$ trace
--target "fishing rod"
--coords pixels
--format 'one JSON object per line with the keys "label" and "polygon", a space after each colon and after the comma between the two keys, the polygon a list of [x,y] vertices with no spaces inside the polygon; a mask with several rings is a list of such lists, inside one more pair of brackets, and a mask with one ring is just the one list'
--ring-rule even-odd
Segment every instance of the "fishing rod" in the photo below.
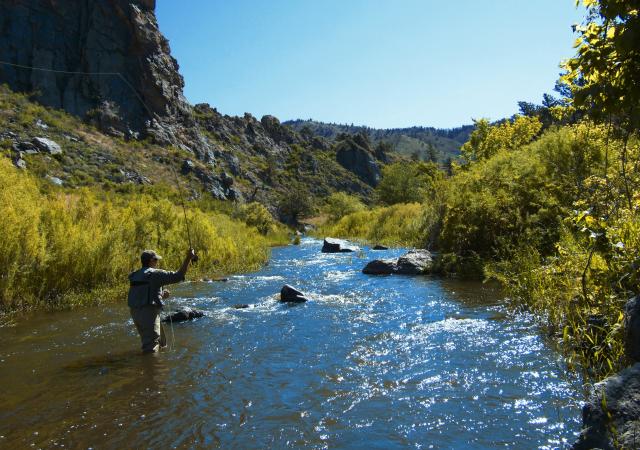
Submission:
{"label": "fishing rod", "polygon": [[[173,173],[178,191],[179,196],[184,216],[185,224],[189,246],[189,248],[194,249],[192,242],[189,223],[186,210],[185,202],[181,186],[175,168],[171,164],[171,170]],[[192,261],[194,263],[198,262],[198,257],[194,254]]]}

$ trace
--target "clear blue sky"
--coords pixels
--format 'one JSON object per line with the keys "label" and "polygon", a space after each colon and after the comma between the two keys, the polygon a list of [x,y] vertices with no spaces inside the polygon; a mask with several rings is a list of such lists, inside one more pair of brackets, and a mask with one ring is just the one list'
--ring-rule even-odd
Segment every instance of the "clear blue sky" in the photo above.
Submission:
{"label": "clear blue sky", "polygon": [[517,100],[540,102],[543,93],[552,91],[559,72],[558,62],[573,55],[571,25],[582,20],[582,13],[572,0],[157,0],[157,14],[161,31],[167,36],[186,82],[185,93],[191,103],[207,102],[225,114],[240,115],[248,111],[258,118],[271,113],[282,120],[301,118],[385,128],[417,125],[441,127],[452,127],[471,122],[472,118],[499,119],[517,112]]}

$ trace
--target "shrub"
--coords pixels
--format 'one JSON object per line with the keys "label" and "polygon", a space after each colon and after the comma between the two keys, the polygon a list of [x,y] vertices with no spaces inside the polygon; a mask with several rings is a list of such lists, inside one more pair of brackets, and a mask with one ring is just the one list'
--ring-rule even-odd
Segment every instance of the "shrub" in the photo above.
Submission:
{"label": "shrub", "polygon": [[331,221],[335,222],[347,215],[363,210],[365,207],[359,198],[343,192],[337,192],[331,194],[327,199],[326,204],[323,209],[323,212],[326,213]]}
{"label": "shrub", "polygon": [[437,180],[442,179],[444,174],[438,169],[437,165],[433,163],[411,162],[401,162],[385,166],[382,170],[382,178],[375,191],[376,197],[378,202],[384,205],[392,205],[398,203],[406,203],[421,202],[424,198],[432,195]]}
{"label": "shrub", "polygon": [[266,207],[258,202],[252,202],[239,206],[235,211],[234,216],[248,225],[248,226],[255,227],[261,234],[266,235],[275,228],[276,223],[273,217]]}
{"label": "shrub", "polygon": [[[40,192],[34,179],[27,174],[18,172],[7,160],[0,160],[0,232],[3,238],[0,242],[0,263],[3,269],[0,279],[0,309],[5,311],[41,305],[58,306],[68,304],[69,300],[83,294],[85,303],[93,301],[91,291],[116,286],[118,294],[123,291],[127,273],[137,267],[139,254],[144,248],[154,248],[164,256],[163,264],[168,268],[178,267],[188,246],[187,229],[181,208],[165,199],[157,199],[144,193],[133,196],[104,192],[99,194],[87,189],[71,193],[53,191],[47,195]],[[199,255],[199,263],[191,269],[190,274],[196,276],[254,270],[268,260],[270,241],[254,229],[223,214],[191,207],[188,212],[189,228],[191,240]]]}
{"label": "shrub", "polygon": [[346,238],[395,246],[423,246],[424,233],[423,228],[423,207],[417,203],[397,204],[392,206],[360,211],[345,216],[336,223],[318,229],[319,234],[338,236]]}
{"label": "shrub", "polygon": [[512,151],[520,149],[531,141],[538,135],[543,125],[537,117],[517,116],[513,119],[500,124],[491,125],[487,119],[481,119],[475,122],[475,129],[471,134],[468,142],[463,145],[461,149],[461,154],[464,161],[469,164],[489,158],[503,150]]}

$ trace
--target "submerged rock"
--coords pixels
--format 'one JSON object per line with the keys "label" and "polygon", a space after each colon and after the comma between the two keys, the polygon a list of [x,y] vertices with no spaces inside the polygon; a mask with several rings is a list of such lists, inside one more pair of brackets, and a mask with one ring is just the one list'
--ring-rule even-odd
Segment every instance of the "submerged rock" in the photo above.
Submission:
{"label": "submerged rock", "polygon": [[583,429],[578,440],[572,447],[576,450],[583,450],[596,448],[603,449],[626,448],[638,448],[640,441],[640,362],[596,384],[587,404],[583,408]]}
{"label": "submerged rock", "polygon": [[325,253],[335,253],[354,252],[359,251],[359,247],[350,244],[344,240],[332,238],[325,238],[323,243],[322,252]]}
{"label": "submerged rock", "polygon": [[249,308],[249,305],[247,304],[236,304],[232,306],[234,307],[232,308],[237,309],[245,309]]}
{"label": "submerged rock", "polygon": [[372,250],[388,250],[388,247],[378,244],[373,247]]}
{"label": "submerged rock", "polygon": [[289,302],[300,303],[305,302],[308,300],[302,292],[296,289],[289,285],[284,285],[281,290],[280,297],[280,302]]}
{"label": "submerged rock", "polygon": [[170,322],[174,323],[177,322],[190,321],[196,318],[204,317],[204,312],[187,307],[183,307],[176,310],[166,316],[162,320],[162,322]]}
{"label": "submerged rock", "polygon": [[410,275],[419,275],[429,273],[433,264],[431,253],[427,250],[420,249],[409,251],[404,255],[397,259],[380,259],[369,262],[365,267],[362,272],[366,274],[377,275],[399,274]]}
{"label": "submerged rock", "polygon": [[199,281],[204,282],[225,282],[229,281],[229,278],[225,277],[215,277],[211,278],[203,278]]}

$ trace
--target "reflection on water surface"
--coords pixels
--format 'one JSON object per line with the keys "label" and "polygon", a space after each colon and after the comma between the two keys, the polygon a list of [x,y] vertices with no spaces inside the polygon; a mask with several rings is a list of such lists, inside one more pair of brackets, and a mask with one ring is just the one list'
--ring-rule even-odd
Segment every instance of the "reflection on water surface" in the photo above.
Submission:
{"label": "reflection on water surface", "polygon": [[[189,447],[424,448],[556,448],[573,441],[579,427],[578,389],[562,378],[561,360],[542,340],[528,317],[508,315],[501,306],[498,292],[485,285],[424,277],[369,277],[359,272],[369,258],[395,256],[401,251],[365,252],[365,259],[343,254],[320,254],[320,242],[305,238],[301,246],[275,249],[269,266],[257,273],[232,277],[227,283],[186,283],[174,289],[173,303],[206,310],[205,318],[167,329],[172,349],[157,355],[139,355],[138,340],[124,305],[41,315],[0,331],[0,448],[67,447],[78,448]],[[278,304],[277,295],[283,283],[293,284],[310,295],[312,301],[296,306]],[[234,309],[235,304],[250,304],[248,309]]]}

